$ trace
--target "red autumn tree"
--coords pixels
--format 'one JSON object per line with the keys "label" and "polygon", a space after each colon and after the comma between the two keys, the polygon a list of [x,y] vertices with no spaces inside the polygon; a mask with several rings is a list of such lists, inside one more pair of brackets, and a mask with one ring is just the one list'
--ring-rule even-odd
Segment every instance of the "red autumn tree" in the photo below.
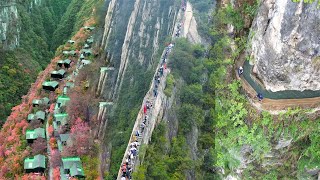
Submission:
{"label": "red autumn tree", "polygon": [[47,147],[47,143],[45,139],[41,138],[37,138],[32,144],[31,146],[32,150],[32,155],[43,154],[46,152]]}
{"label": "red autumn tree", "polygon": [[60,166],[62,162],[61,161],[61,155],[59,151],[57,150],[53,150],[51,151],[51,155],[50,162],[51,166],[55,168]]}
{"label": "red autumn tree", "polygon": [[48,132],[50,137],[52,137],[54,132],[54,129],[52,125],[51,124],[48,128]]}
{"label": "red autumn tree", "polygon": [[60,180],[61,179],[60,176],[60,169],[61,168],[57,167],[53,169],[53,180]]}
{"label": "red autumn tree", "polygon": [[74,125],[71,127],[71,131],[70,135],[72,142],[72,146],[68,146],[66,149],[66,151],[64,154],[76,152],[78,154],[76,155],[81,155],[88,154],[93,144],[93,140],[90,135],[90,128],[88,124],[81,119],[79,118],[77,118]]}
{"label": "red autumn tree", "polygon": [[57,148],[57,140],[53,137],[51,137],[49,143],[50,146],[52,150]]}

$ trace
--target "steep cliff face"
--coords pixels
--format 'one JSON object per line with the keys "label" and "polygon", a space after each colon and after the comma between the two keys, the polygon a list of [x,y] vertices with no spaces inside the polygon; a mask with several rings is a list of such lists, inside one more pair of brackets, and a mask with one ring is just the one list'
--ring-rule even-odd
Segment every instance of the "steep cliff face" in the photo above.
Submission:
{"label": "steep cliff face", "polygon": [[272,91],[289,90],[320,90],[320,83],[319,79],[320,75],[320,48],[319,41],[320,33],[319,29],[320,17],[320,12],[317,8],[317,3],[303,3],[303,1],[296,3],[289,0],[267,0],[262,2],[252,26],[251,34],[253,35],[252,42],[251,59],[254,64],[254,71],[263,82],[267,89]]}
{"label": "steep cliff face", "polygon": [[118,170],[118,166],[124,152],[125,146],[127,144],[138,110],[139,105],[148,89],[164,46],[170,42],[169,37],[172,33],[174,24],[180,4],[169,0],[138,0],[134,1],[120,0],[105,1],[104,24],[103,28],[96,34],[97,44],[104,53],[102,58],[106,65],[115,68],[111,71],[107,71],[107,75],[103,75],[100,81],[97,94],[103,99],[115,102],[113,112],[110,112],[103,121],[107,121],[108,124],[104,130],[106,135],[105,139],[105,144],[112,144],[112,147],[118,147],[112,149],[111,160],[110,174],[115,175]]}
{"label": "steep cliff face", "polygon": [[20,26],[18,22],[19,21],[18,14],[18,13],[15,0],[5,0],[0,2],[0,23],[1,21],[0,29],[0,33],[1,43],[4,49],[13,49],[19,45],[19,36]]}
{"label": "steep cliff face", "polygon": [[146,70],[150,70],[154,62],[156,54],[158,55],[159,46],[163,45],[164,40],[166,37],[172,30],[171,26],[176,15],[176,12],[173,6],[174,2],[160,1],[151,1],[139,0],[132,2],[133,1],[128,2],[120,0],[113,0],[108,3],[108,10],[105,17],[105,21],[102,40],[100,47],[105,50],[107,55],[106,59],[116,68],[115,72],[117,77],[113,88],[111,88],[113,92],[111,96],[104,98],[117,98],[124,81],[125,73],[128,67],[136,63],[135,69],[139,71],[138,68]]}

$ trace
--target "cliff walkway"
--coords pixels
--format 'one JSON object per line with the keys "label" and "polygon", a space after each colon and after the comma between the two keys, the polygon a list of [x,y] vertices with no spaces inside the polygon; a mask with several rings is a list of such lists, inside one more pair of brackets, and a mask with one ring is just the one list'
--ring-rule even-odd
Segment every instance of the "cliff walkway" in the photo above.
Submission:
{"label": "cliff walkway", "polygon": [[168,57],[170,53],[174,47],[174,39],[180,37],[180,35],[183,35],[183,26],[185,18],[185,3],[182,3],[181,8],[181,12],[178,13],[177,20],[177,24],[174,28],[172,38],[173,43],[171,43],[165,48],[163,52],[152,81],[149,90],[144,98],[137,116],[130,138],[121,163],[117,178],[118,180],[127,179],[131,179],[131,174],[135,171],[137,167],[143,160],[143,154],[143,146],[147,145],[150,142],[152,134],[156,124],[161,120],[161,108],[163,105],[165,97],[164,91],[166,84],[166,78],[170,71],[166,66],[167,65]]}
{"label": "cliff walkway", "polygon": [[[241,65],[243,62],[243,73],[239,78],[238,72],[236,72],[237,78],[241,80],[244,89],[250,97],[254,99],[255,105],[262,109],[269,110],[282,110],[286,109],[290,107],[292,108],[296,107],[309,108],[314,108],[320,106],[320,90],[316,91],[307,90],[303,91],[289,90],[275,92],[269,91],[264,88],[261,83],[256,80],[252,74],[252,69],[254,68],[250,65],[249,61],[245,61],[243,56],[241,59]],[[264,98],[261,102],[255,101],[256,97],[258,93],[262,94]]]}

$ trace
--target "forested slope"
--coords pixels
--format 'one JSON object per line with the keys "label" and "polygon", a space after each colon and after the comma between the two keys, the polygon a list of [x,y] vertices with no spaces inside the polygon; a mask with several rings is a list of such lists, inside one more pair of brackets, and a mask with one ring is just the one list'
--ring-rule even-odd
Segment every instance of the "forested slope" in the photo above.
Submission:
{"label": "forested slope", "polygon": [[[50,61],[54,54],[55,49],[61,44],[67,41],[71,34],[80,28],[84,21],[91,13],[90,8],[93,2],[87,2],[72,0],[47,0],[35,1],[30,0],[26,1],[12,1],[2,2],[3,6],[0,6],[0,10],[4,12],[14,13],[16,8],[17,17],[5,16],[5,14],[0,14],[0,17],[16,22],[10,24],[4,29],[0,28],[0,32],[5,33],[6,40],[2,41],[0,49],[0,126],[5,122],[6,118],[10,113],[12,107],[20,103],[21,96],[26,94],[31,84],[35,79],[40,71],[44,69]],[[13,38],[17,40],[17,44],[13,49],[11,44]],[[8,10],[6,5],[11,5]]]}

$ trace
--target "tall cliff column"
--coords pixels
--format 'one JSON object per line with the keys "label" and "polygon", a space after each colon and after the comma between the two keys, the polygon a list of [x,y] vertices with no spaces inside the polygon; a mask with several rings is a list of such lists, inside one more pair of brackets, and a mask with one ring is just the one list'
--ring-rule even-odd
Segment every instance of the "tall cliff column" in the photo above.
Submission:
{"label": "tall cliff column", "polygon": [[0,43],[3,47],[5,50],[9,49],[11,50],[19,46],[19,42],[20,36],[19,37],[20,27],[18,13],[15,0],[1,0],[0,3]]}
{"label": "tall cliff column", "polygon": [[290,0],[266,0],[262,1],[257,16],[253,22],[251,34],[253,38],[251,48],[249,51],[251,62],[254,66],[253,71],[262,82],[268,90],[274,91],[289,90],[320,90],[320,45],[320,12],[317,8],[317,1],[311,4],[302,2],[295,3]]}

